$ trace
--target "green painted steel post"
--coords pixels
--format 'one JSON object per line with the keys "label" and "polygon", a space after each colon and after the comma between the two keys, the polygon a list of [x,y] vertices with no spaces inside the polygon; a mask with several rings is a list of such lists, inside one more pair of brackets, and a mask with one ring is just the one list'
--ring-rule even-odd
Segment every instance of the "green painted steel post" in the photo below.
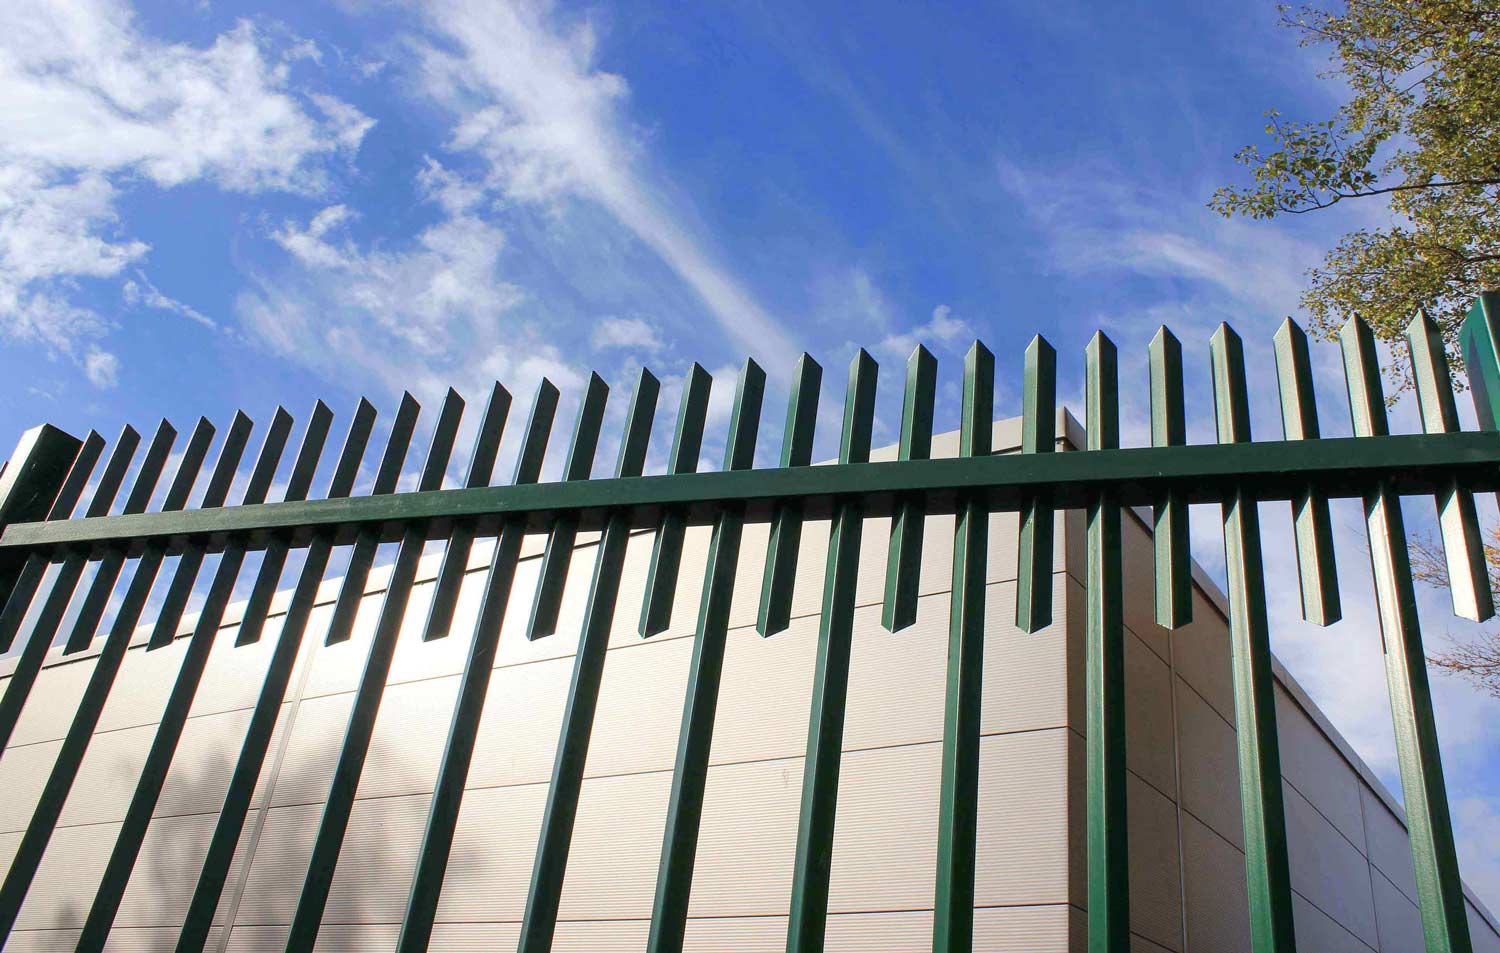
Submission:
{"label": "green painted steel post", "polygon": [[[1169,491],[1162,494],[1153,506],[1153,525],[1155,612],[1157,624],[1165,628],[1174,629],[1188,624],[1192,617],[1192,582],[1188,507],[1181,493]],[[1180,446],[1186,443],[1181,344],[1164,325],[1152,339],[1149,348],[1152,445],[1157,447]]]}
{"label": "green painted steel post", "polygon": [[[1471,953],[1472,945],[1447,796],[1399,496],[1387,480],[1381,480],[1364,498],[1368,542],[1380,619],[1400,774],[1427,953]],[[1363,320],[1354,317],[1339,331],[1352,421],[1357,437],[1384,436],[1389,432],[1373,335]]]}
{"label": "green painted steel post", "polygon": [[[1445,554],[1450,593],[1455,614],[1474,621],[1485,622],[1495,614],[1483,542],[1472,493],[1455,479],[1434,495]],[[1441,333],[1436,324],[1424,313],[1420,313],[1405,330],[1414,386],[1424,431],[1428,433],[1456,432],[1461,429]]]}
{"label": "green painted steel post", "polygon": [[[76,946],[79,951],[103,951],[133,871],[218,635],[225,608],[238,572],[230,573],[227,585],[217,585],[223,573],[216,578],[211,596],[188,644],[146,758],[138,772],[137,783]],[[288,482],[287,498],[304,498],[318,461],[332,416],[325,404],[316,402]],[[186,502],[186,488],[176,502],[178,509]],[[137,577],[148,565],[144,556]]]}
{"label": "green painted steel post", "polygon": [[[890,532],[882,623],[888,631],[895,632],[912,625],[916,619],[926,507],[925,494],[900,495],[895,503]],[[898,460],[921,460],[930,458],[936,383],[937,361],[925,347],[918,345],[909,357],[898,451]]]}
{"label": "green painted steel post", "polygon": [[[209,935],[290,680],[332,547],[329,537],[321,533],[311,539],[266,673],[205,855],[176,946],[177,953],[201,953]],[[355,412],[325,497],[331,500],[349,496],[376,417],[375,407],[362,397]]]}
{"label": "green painted steel post", "polygon": [[[812,696],[788,929],[787,953],[818,953],[823,949],[836,814],[842,742],[850,662],[858,564],[864,511],[858,498],[841,498],[836,502],[831,525]],[[846,397],[839,463],[843,464],[866,463],[869,458],[878,365],[862,348],[851,361]]]}
{"label": "green painted steel post", "polygon": [[[7,685],[5,700],[0,706],[0,745],[7,743],[13,726],[12,715],[19,716],[19,707],[10,710],[13,697],[17,706],[23,704],[46,653],[50,649],[87,562],[88,548],[70,548],[62,552],[58,569],[34,622],[25,648]],[[106,464],[84,516],[92,518],[106,515],[118,494],[140,439],[137,431],[127,424],[123,429]],[[18,606],[20,615],[26,613],[26,606]]]}
{"label": "green painted steel post", "polygon": [[[375,727],[418,565],[426,540],[427,524],[416,520],[405,525],[363,669],[354,694],[343,738],[293,917],[286,948],[290,951],[311,951],[316,942]],[[445,397],[429,441],[428,452],[418,480],[418,492],[440,490],[465,404],[460,395],[450,388]],[[393,460],[398,471],[405,452],[393,453],[390,445],[382,467]],[[410,428],[397,428],[409,434]]]}
{"label": "green painted steel post", "polygon": [[[966,953],[972,949],[978,807],[978,798],[989,510],[983,491],[969,491],[958,499],[955,528],[938,831],[938,857],[935,892],[933,953]],[[959,456],[973,458],[992,453],[994,369],[994,355],[976,340],[965,361]]]}
{"label": "green painted steel post", "polygon": [[[1018,572],[1016,606],[1016,624],[1022,631],[1033,633],[1052,623],[1054,539],[1054,509],[1046,491],[1037,491],[1030,495],[1020,511],[1020,530],[1018,540]],[[1056,438],[1056,351],[1048,342],[1038,334],[1025,351],[1023,393],[1022,454],[1054,453]]]}
{"label": "green painted steel post", "polygon": [[[757,621],[757,631],[766,638],[785,630],[789,624],[803,521],[803,505],[801,500],[784,500],[777,503],[772,513]],[[788,404],[780,460],[781,469],[810,466],[822,378],[822,367],[805,352],[796,363]]]}
{"label": "green painted steel post", "polygon": [[[50,562],[47,556],[37,552],[27,552],[17,570],[14,563],[5,564],[5,557],[0,557],[0,565],[12,566],[13,574],[0,581],[0,588],[4,588],[3,610],[0,614],[0,652],[8,651]],[[86,486],[105,444],[102,435],[92,429],[72,457],[72,462],[51,506],[41,518],[48,520],[69,520]],[[23,471],[19,470],[15,474],[18,479]]]}
{"label": "green painted steel post", "polygon": [[[1234,685],[1238,756],[1252,948],[1257,953],[1287,953],[1296,950],[1269,634],[1258,515],[1258,500],[1241,483],[1222,504],[1230,618],[1231,666]],[[1227,324],[1221,324],[1210,342],[1217,437],[1220,443],[1247,443],[1252,440],[1242,341]]]}
{"label": "green painted steel post", "polygon": [[[1303,619],[1318,625],[1330,625],[1342,617],[1328,499],[1326,494],[1308,485],[1291,500]],[[1295,322],[1287,318],[1276,333],[1274,340],[1283,432],[1286,440],[1318,440],[1320,435],[1307,336]]]}
{"label": "green painted steel post", "polygon": [[[518,942],[519,953],[544,953],[551,950],[584,773],[603,674],[629,532],[629,512],[616,509],[609,514],[599,546],[588,596],[534,861],[532,876]],[[632,477],[642,474],[659,390],[658,380],[642,367],[627,416],[615,476]],[[573,450],[584,450],[590,459],[597,436],[593,416],[581,412]],[[577,479],[587,479],[588,462],[575,456]]]}
{"label": "green painted steel post", "polygon": [[[457,694],[397,946],[399,953],[420,953],[428,947],[450,855],[495,658],[500,633],[510,597],[525,528],[524,521],[507,521],[500,528]],[[540,382],[526,426],[512,484],[536,483],[540,475],[558,401],[558,390],[545,378]]]}
{"label": "green painted steel post", "polygon": [[[60,496],[72,465],[83,448],[83,442],[55,427],[45,424],[26,430],[0,472],[0,530],[9,523],[38,521],[47,518]],[[26,561],[22,554],[0,554],[0,607],[7,602]]]}
{"label": "green painted steel post", "polygon": [[[744,516],[744,504],[728,504],[718,512],[703,573],[704,583],[689,670],[647,948],[650,953],[674,953],[681,950],[684,939],[706,779]],[[740,375],[729,430],[724,463],[725,470],[746,470],[753,466],[765,380],[760,368],[748,360]]]}
{"label": "green painted steel post", "polygon": [[[678,578],[687,514],[683,506],[664,507],[658,522],[645,585],[639,632],[645,638],[666,630],[669,626]],[[704,368],[694,362],[684,383],[677,424],[667,466],[668,474],[690,473],[697,470],[712,383],[712,378]]]}
{"label": "green painted steel post", "polygon": [[[554,633],[576,541],[579,514],[567,512],[553,516],[539,572],[539,578],[527,628],[528,639],[536,639]],[[563,481],[587,481],[590,476],[604,413],[608,387],[598,373],[592,373],[579,408],[572,445],[564,465]]]}
{"label": "green painted steel post", "polygon": [[[1125,953],[1130,946],[1128,850],[1126,796],[1126,754],[1122,551],[1120,502],[1115,494],[1101,489],[1088,507],[1086,545],[1086,614],[1085,737],[1088,940],[1090,953]],[[1118,448],[1119,432],[1117,350],[1102,332],[1096,334],[1086,348],[1086,429],[1089,451]]]}

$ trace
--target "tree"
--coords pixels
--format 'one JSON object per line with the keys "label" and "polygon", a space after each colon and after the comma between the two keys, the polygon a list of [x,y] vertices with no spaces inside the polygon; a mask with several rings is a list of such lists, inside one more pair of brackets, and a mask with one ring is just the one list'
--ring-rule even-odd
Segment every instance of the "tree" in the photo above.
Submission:
{"label": "tree", "polygon": [[1302,45],[1329,45],[1334,66],[1323,77],[1346,82],[1353,96],[1330,119],[1292,122],[1268,111],[1269,152],[1250,144],[1234,157],[1251,171],[1251,184],[1217,189],[1209,206],[1225,216],[1244,215],[1259,219],[1316,212],[1353,200],[1388,208],[1390,224],[1348,232],[1310,273],[1302,301],[1315,331],[1330,337],[1352,312],[1362,315],[1380,338],[1397,341],[1418,307],[1424,307],[1444,331],[1455,366],[1461,360],[1452,345],[1466,308],[1480,290],[1500,286],[1500,4],[1466,0],[1349,0],[1342,12],[1280,6],[1282,25],[1299,33]]}
{"label": "tree", "polygon": [[[1354,200],[1374,206],[1387,223],[1347,233],[1310,272],[1301,302],[1315,332],[1331,338],[1351,313],[1363,315],[1378,336],[1396,342],[1418,308],[1425,308],[1444,333],[1452,364],[1462,367],[1454,341],[1467,308],[1482,289],[1500,287],[1500,4],[1468,0],[1347,0],[1341,11],[1280,6],[1281,25],[1297,32],[1302,45],[1328,45],[1333,66],[1323,77],[1346,83],[1352,96],[1330,119],[1292,122],[1268,111],[1269,152],[1250,144],[1234,158],[1250,170],[1250,184],[1217,189],[1209,206],[1225,216],[1244,215],[1256,219],[1312,213]],[[1433,656],[1435,666],[1470,679],[1500,697],[1500,637],[1492,634]],[[1448,583],[1440,549],[1430,537],[1413,540],[1413,567],[1420,580],[1441,587]],[[1493,587],[1500,592],[1500,535],[1492,535],[1485,551]],[[1410,377],[1398,366],[1394,377],[1404,387]]]}

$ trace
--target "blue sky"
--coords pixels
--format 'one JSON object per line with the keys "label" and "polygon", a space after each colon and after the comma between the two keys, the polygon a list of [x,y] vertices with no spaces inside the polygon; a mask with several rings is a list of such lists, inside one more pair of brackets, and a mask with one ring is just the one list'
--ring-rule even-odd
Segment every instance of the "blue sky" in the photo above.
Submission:
{"label": "blue sky", "polygon": [[[692,359],[715,371],[721,431],[733,366],[752,353],[772,375],[761,457],[775,457],[785,381],[797,353],[807,349],[826,367],[822,449],[831,449],[844,366],[859,343],[883,364],[881,435],[894,440],[901,364],[914,341],[925,341],[943,363],[942,430],[955,426],[958,358],[977,335],[999,356],[998,414],[1019,413],[1020,350],[1038,330],[1059,349],[1062,395],[1079,405],[1082,344],[1101,326],[1120,344],[1126,442],[1143,442],[1146,414],[1144,346],[1160,323],[1172,325],[1188,351],[1192,440],[1209,441],[1207,337],[1221,320],[1241,330],[1257,378],[1256,434],[1279,437],[1268,343],[1278,321],[1296,309],[1303,274],[1344,229],[1381,221],[1381,209],[1357,209],[1266,224],[1222,220],[1204,207],[1215,186],[1237,179],[1233,150],[1257,137],[1265,108],[1320,119],[1340,102],[1341,87],[1315,77],[1327,60],[1277,27],[1269,4],[1197,3],[942,5],[508,5],[487,0],[238,5],[210,0],[12,0],[0,15],[0,434],[48,421],[78,433],[171,417],[185,433],[197,413],[225,423],[238,407],[265,421],[279,400],[300,417],[318,396],[342,414],[364,393],[389,411],[404,387],[432,406],[449,383],[476,400],[497,377],[524,401],[543,373],[573,394],[594,367],[622,392],[642,362],[665,379],[664,416]],[[1277,650],[1369,763],[1395,786],[1390,727],[1358,507],[1337,507],[1347,621],[1327,631],[1299,624],[1284,507],[1265,508]],[[1442,677],[1435,682],[1451,787],[1469,880],[1500,905],[1500,862],[1481,851],[1500,838],[1500,703]],[[1323,344],[1317,359],[1326,432],[1349,432],[1335,348]],[[1195,512],[1195,555],[1217,573],[1223,546],[1211,509]],[[1424,613],[1431,642],[1468,632],[1430,592]],[[1430,527],[1431,505],[1410,502],[1408,521]],[[1409,401],[1396,409],[1397,429],[1415,426]]]}

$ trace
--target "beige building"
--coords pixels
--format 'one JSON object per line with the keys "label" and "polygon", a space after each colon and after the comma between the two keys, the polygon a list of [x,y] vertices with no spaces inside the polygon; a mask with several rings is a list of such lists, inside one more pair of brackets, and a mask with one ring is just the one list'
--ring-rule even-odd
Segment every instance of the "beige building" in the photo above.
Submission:
{"label": "beige building", "polygon": [[[974,948],[1039,952],[1084,950],[1082,517],[1076,511],[1057,521],[1053,626],[1030,636],[1013,627],[1017,521],[1013,513],[991,519]],[[1200,572],[1192,624],[1171,634],[1153,624],[1149,529],[1125,517],[1131,920],[1139,952],[1249,950],[1225,600]],[[879,626],[888,521],[871,519],[865,531],[830,902],[829,950],[930,950],[953,520],[928,519],[918,624],[894,636]],[[763,518],[745,530],[691,902],[688,949],[747,953],[784,949],[827,523],[811,522],[804,532],[792,628],[767,640],[753,630],[767,534]],[[636,633],[651,534],[632,537],[562,901],[557,951],[639,951],[646,940],[697,604],[708,528],[690,530],[671,630],[644,641]],[[514,949],[592,561],[587,539],[574,560],[559,634],[528,644],[523,635],[541,540],[528,546],[504,630],[432,943],[440,951]],[[1399,806],[1285,670],[1278,670],[1278,712],[1299,948],[1316,953],[1407,953],[1423,948],[1412,864]],[[477,545],[451,639],[423,645],[419,636],[438,560],[430,554],[418,578],[319,940],[319,949],[377,951],[394,945],[488,556]],[[325,584],[219,912],[210,950],[281,950],[385,584],[375,571],[353,640],[331,648],[319,645],[337,585]],[[231,608],[112,934],[113,950],[171,950],[280,624],[273,616],[259,645],[236,649]],[[186,643],[167,649],[130,651],[7,951],[73,949]],[[49,659],[0,765],[0,861],[15,851],[93,663],[86,653]],[[1476,952],[1500,953],[1498,921],[1470,896],[1469,914]],[[1017,448],[1017,421],[996,424],[996,448]],[[1059,431],[1081,442],[1075,421]]]}

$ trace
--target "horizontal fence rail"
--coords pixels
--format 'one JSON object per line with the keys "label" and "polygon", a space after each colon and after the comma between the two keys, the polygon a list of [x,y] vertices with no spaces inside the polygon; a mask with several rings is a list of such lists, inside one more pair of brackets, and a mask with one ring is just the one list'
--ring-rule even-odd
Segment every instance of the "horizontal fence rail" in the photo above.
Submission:
{"label": "horizontal fence rail", "polygon": [[[476,543],[493,538],[396,944],[405,953],[430,946],[499,643],[526,535],[546,537],[523,638],[553,638],[580,533],[599,533],[519,932],[521,953],[552,950],[631,530],[653,533],[638,629],[644,639],[669,629],[685,571],[701,581],[647,942],[652,953],[683,949],[742,537],[752,519],[770,524],[754,626],[765,637],[787,638],[804,521],[829,521],[788,909],[787,951],[814,953],[825,946],[861,548],[886,549],[881,626],[900,639],[915,623],[927,517],[954,515],[932,949],[973,949],[989,516],[1018,513],[1015,627],[1029,634],[1052,624],[1055,514],[1060,508],[1085,510],[1084,829],[1088,949],[1093,953],[1124,953],[1131,945],[1121,509],[1140,506],[1153,527],[1153,618],[1170,630],[1193,621],[1189,506],[1214,503],[1222,522],[1250,932],[1254,953],[1296,949],[1260,524],[1262,502],[1288,502],[1303,618],[1324,626],[1342,617],[1328,500],[1359,498],[1364,515],[1427,953],[1471,951],[1401,507],[1403,495],[1434,499],[1456,615],[1482,622],[1495,612],[1473,493],[1500,490],[1500,296],[1483,295],[1458,336],[1482,430],[1462,433],[1442,334],[1424,315],[1411,322],[1406,341],[1423,433],[1391,435],[1373,334],[1357,317],[1338,336],[1354,437],[1321,437],[1307,336],[1289,319],[1273,338],[1283,440],[1253,440],[1243,342],[1226,324],[1209,341],[1215,444],[1188,445],[1182,344],[1164,327],[1149,344],[1150,446],[1121,448],[1116,346],[1101,332],[1084,349],[1085,448],[1058,447],[1056,350],[1039,336],[1024,350],[1019,452],[998,454],[991,445],[996,359],[977,341],[964,360],[957,455],[933,458],[938,363],[920,346],[906,363],[896,460],[870,463],[878,365],[861,349],[848,367],[837,463],[811,465],[823,368],[805,354],[792,372],[778,467],[754,468],[768,376],[751,360],[738,372],[720,470],[699,472],[713,379],[697,364],[686,373],[664,474],[645,474],[661,382],[642,368],[626,407],[613,475],[591,478],[608,417],[609,386],[595,374],[584,386],[559,481],[540,480],[561,395],[543,379],[515,448],[512,481],[491,487],[513,398],[498,382],[491,390],[458,486],[444,489],[465,405],[450,389],[430,427],[414,491],[398,492],[421,412],[409,393],[393,417],[367,493],[354,493],[378,414],[368,400],[358,402],[321,496],[311,492],[335,417],[320,401],[309,414],[283,484],[276,481],[296,423],[285,409],[275,411],[248,475],[236,478],[255,425],[241,412],[225,431],[197,506],[188,506],[216,433],[201,419],[174,460],[175,429],[163,420],[139,461],[140,435],[128,426],[111,446],[96,432],[80,441],[48,425],[27,432],[0,476],[0,645],[20,647],[0,701],[0,759],[50,653],[95,653],[84,690],[0,889],[0,944],[14,931],[104,710],[140,626],[149,652],[177,643],[186,607],[201,597],[167,700],[85,919],[78,950],[106,948],[214,651],[236,585],[249,585],[235,646],[275,639],[176,941],[179,953],[207,947],[317,603],[336,549],[347,549],[322,644],[350,641],[381,545],[397,543],[290,921],[287,950],[310,951],[317,944],[423,552],[436,539],[443,555],[419,630],[422,643],[454,636],[460,587]],[[704,564],[682,565],[687,526],[712,527]],[[290,564],[296,567],[278,628],[267,625]],[[864,541],[865,521],[889,515],[889,537]],[[151,598],[168,559],[176,560],[161,599]],[[169,462],[173,475],[152,509]]]}

